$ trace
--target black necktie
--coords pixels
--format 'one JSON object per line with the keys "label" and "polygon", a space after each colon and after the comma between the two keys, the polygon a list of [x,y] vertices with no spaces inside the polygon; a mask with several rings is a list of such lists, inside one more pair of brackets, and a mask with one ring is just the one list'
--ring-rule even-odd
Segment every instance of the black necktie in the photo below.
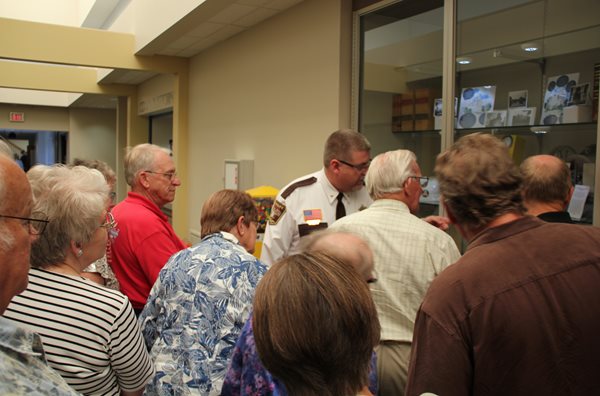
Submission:
{"label": "black necktie", "polygon": [[345,216],[346,212],[345,207],[342,200],[343,198],[343,193],[339,193],[337,197],[336,216],[336,220],[341,218]]}

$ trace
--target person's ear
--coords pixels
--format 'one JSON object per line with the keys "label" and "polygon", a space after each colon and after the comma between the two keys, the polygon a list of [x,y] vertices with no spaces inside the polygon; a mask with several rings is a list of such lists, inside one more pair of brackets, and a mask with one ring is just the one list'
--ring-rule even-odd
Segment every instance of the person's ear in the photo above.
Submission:
{"label": "person's ear", "polygon": [[329,163],[328,169],[329,169],[335,172],[339,172],[341,164],[337,159],[331,159]]}
{"label": "person's ear", "polygon": [[571,199],[574,192],[574,186],[571,186],[568,193],[565,203],[565,208],[567,208],[569,204]]}
{"label": "person's ear", "polygon": [[442,198],[442,202],[441,200],[445,213],[446,211],[446,216],[450,221],[450,223],[455,224],[457,224],[456,219],[452,211],[448,206],[446,202]]}
{"label": "person's ear", "polygon": [[148,174],[146,172],[142,171],[140,171],[137,177],[138,177],[139,184],[143,187],[147,189],[150,185],[148,178]]}
{"label": "person's ear", "polygon": [[236,229],[239,236],[243,236],[245,234],[246,230],[245,220],[244,216],[240,216],[237,221],[236,225]]}
{"label": "person's ear", "polygon": [[82,248],[82,244],[79,242],[71,240],[70,243],[70,249],[74,256],[78,258],[82,256],[83,252]]}

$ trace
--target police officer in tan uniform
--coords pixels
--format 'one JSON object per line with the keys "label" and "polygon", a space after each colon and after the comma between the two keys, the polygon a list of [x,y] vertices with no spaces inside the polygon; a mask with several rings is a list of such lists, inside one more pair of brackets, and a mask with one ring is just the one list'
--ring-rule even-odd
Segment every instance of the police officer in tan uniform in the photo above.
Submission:
{"label": "police officer in tan uniform", "polygon": [[370,163],[370,142],[361,134],[351,130],[338,130],[330,135],[325,144],[323,160],[324,168],[316,172],[294,180],[282,189],[274,203],[266,230],[260,260],[269,266],[282,257],[298,252],[299,239],[316,230],[326,228],[338,218],[368,207],[372,201],[364,187],[364,179]]}

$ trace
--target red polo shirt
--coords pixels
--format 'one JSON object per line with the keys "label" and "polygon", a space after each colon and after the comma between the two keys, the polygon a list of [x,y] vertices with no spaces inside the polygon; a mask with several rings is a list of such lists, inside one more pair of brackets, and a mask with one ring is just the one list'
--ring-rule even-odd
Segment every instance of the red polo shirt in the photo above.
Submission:
{"label": "red polo shirt", "polygon": [[140,194],[129,192],[128,197],[113,208],[112,213],[118,224],[119,233],[117,237],[112,243],[112,268],[120,284],[121,292],[127,296],[135,309],[143,309],[150,291],[157,278],[160,271],[172,255],[186,247],[176,234],[165,215],[158,206]]}

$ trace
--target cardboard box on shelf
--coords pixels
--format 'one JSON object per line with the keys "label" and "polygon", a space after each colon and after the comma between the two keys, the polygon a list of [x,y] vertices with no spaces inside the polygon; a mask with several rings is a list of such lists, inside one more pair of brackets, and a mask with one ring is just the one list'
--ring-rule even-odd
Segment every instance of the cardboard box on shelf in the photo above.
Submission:
{"label": "cardboard box on shelf", "polygon": [[583,123],[592,121],[592,111],[591,106],[587,105],[571,105],[563,108],[563,116],[562,123]]}
{"label": "cardboard box on shelf", "polygon": [[420,118],[415,119],[415,124],[414,129],[417,131],[423,131],[430,130],[434,129],[434,122],[433,118]]}

